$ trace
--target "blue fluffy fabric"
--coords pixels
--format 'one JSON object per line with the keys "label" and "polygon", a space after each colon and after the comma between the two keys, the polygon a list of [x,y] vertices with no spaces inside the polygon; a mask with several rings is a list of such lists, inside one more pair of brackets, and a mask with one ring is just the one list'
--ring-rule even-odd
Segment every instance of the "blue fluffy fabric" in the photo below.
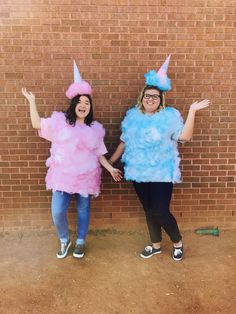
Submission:
{"label": "blue fluffy fabric", "polygon": [[177,142],[183,128],[183,121],[179,112],[173,108],[168,107],[152,115],[143,114],[136,106],[128,111],[122,123],[122,131],[121,140],[125,142],[125,149],[122,158],[122,162],[124,163],[125,179],[138,182],[172,182],[174,183],[181,182],[181,175],[179,167],[180,160],[177,146]]}
{"label": "blue fluffy fabric", "polygon": [[170,90],[171,88],[171,82],[167,75],[162,73],[162,74],[157,72],[154,70],[150,70],[148,73],[144,74],[145,80],[146,80],[145,84],[148,85],[150,85],[158,87],[160,90],[165,92]]}

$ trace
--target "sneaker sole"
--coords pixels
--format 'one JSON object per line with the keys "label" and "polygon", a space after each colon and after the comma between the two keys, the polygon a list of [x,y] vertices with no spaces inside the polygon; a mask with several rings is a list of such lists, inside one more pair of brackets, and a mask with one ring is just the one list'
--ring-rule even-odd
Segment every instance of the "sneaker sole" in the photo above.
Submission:
{"label": "sneaker sole", "polygon": [[73,257],[78,258],[82,258],[84,255],[84,253],[82,254],[73,253]]}
{"label": "sneaker sole", "polygon": [[172,256],[173,260],[177,261],[181,261],[183,258],[183,257],[179,259],[176,258]]}
{"label": "sneaker sole", "polygon": [[143,256],[145,255],[140,254],[140,258],[141,257],[145,259],[147,259],[153,256],[154,255],[159,254],[163,251],[158,251],[160,252],[156,252],[148,256]]}
{"label": "sneaker sole", "polygon": [[60,259],[62,259],[66,257],[68,253],[68,251],[71,245],[71,242],[70,242],[67,247],[66,252],[62,255],[58,255],[57,253],[57,258]]}

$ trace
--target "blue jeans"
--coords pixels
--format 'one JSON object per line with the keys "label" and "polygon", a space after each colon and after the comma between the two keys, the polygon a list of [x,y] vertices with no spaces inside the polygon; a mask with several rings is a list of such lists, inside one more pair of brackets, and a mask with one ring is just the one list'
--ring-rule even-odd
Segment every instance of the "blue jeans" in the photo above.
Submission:
{"label": "blue jeans", "polygon": [[84,244],[85,240],[88,230],[90,218],[90,196],[84,197],[79,194],[71,194],[65,192],[59,191],[54,191],[52,197],[52,207],[51,205],[52,212],[52,216],[54,224],[55,224],[58,236],[61,242],[66,242],[69,238],[69,233],[67,217],[67,213],[70,202],[73,196],[74,195],[76,196],[76,206],[78,214],[77,225],[77,237],[76,244]]}

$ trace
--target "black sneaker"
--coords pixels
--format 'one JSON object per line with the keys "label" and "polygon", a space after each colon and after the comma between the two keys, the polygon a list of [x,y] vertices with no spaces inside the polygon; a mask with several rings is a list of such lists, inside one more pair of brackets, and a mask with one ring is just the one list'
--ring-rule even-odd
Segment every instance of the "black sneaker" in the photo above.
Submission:
{"label": "black sneaker", "polygon": [[74,249],[73,256],[77,258],[82,258],[84,256],[85,250],[85,245],[83,244],[76,244],[76,245]]}
{"label": "black sneaker", "polygon": [[146,258],[149,258],[153,256],[153,255],[161,253],[161,248],[159,248],[157,249],[152,246],[148,246],[146,247],[145,247],[143,251],[140,253],[140,257],[148,259]]}
{"label": "black sneaker", "polygon": [[172,257],[175,261],[179,261],[182,260],[184,252],[183,246],[179,247],[173,247],[172,253]]}
{"label": "black sneaker", "polygon": [[57,258],[60,259],[61,259],[67,256],[68,251],[70,246],[71,246],[71,241],[69,240],[66,242],[61,242],[61,246],[59,251],[57,253]]}

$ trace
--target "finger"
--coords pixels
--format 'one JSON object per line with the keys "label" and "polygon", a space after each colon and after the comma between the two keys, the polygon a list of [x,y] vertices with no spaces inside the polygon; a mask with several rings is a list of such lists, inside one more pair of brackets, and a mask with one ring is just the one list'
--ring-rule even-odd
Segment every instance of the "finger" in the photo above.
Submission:
{"label": "finger", "polygon": [[122,178],[118,175],[115,175],[114,178],[118,179]]}
{"label": "finger", "polygon": [[209,102],[205,102],[200,104],[203,106],[208,105],[209,105]]}
{"label": "finger", "polygon": [[123,178],[119,175],[115,175],[114,178],[115,181],[119,181]]}
{"label": "finger", "polygon": [[210,105],[208,104],[201,104],[201,107],[205,108],[203,107],[208,107]]}
{"label": "finger", "polygon": [[194,103],[195,104],[201,104],[208,103],[211,101],[207,99],[205,99]]}
{"label": "finger", "polygon": [[208,105],[200,105],[202,106],[198,106],[196,109],[196,110],[200,110],[208,107]]}
{"label": "finger", "polygon": [[114,179],[116,182],[120,180],[116,177],[114,177]]}
{"label": "finger", "polygon": [[115,175],[117,177],[122,177],[122,174],[120,170],[116,172]]}
{"label": "finger", "polygon": [[205,99],[200,102],[201,103],[210,103],[210,101],[211,100]]}
{"label": "finger", "polygon": [[119,173],[118,175],[117,173],[116,178],[122,178],[122,177]]}
{"label": "finger", "polygon": [[201,106],[210,104],[207,102],[200,102],[198,105]]}

